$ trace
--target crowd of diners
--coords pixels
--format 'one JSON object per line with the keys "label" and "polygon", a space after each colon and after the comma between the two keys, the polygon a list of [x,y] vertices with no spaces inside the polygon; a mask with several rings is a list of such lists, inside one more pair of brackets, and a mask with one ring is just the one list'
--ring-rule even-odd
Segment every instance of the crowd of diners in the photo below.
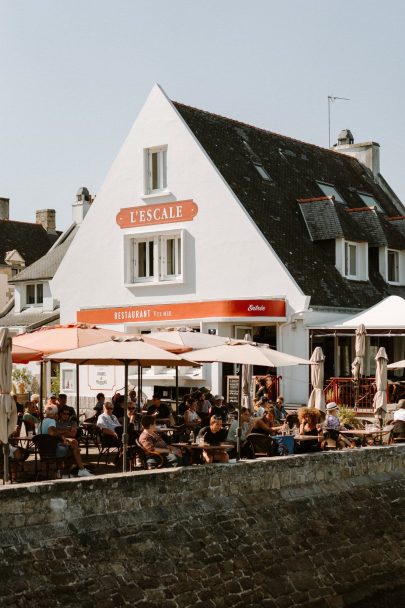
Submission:
{"label": "crowd of diners", "polygon": [[[241,456],[247,458],[252,455],[249,440],[250,435],[262,434],[279,441],[281,436],[289,435],[295,438],[295,453],[316,452],[327,448],[329,437],[334,438],[337,448],[349,448],[358,447],[356,437],[341,435],[341,431],[350,430],[340,422],[338,406],[334,402],[326,404],[326,415],[314,408],[302,407],[294,411],[286,410],[282,394],[273,398],[274,384],[265,378],[259,380],[251,412],[246,406],[241,409],[240,423],[235,407],[225,403],[223,395],[212,395],[205,387],[183,396],[177,412],[156,393],[146,408],[139,413],[136,390],[129,390],[126,410],[129,446],[136,444],[146,452],[148,468],[154,468],[163,460],[164,466],[171,467],[190,464],[190,451],[180,449],[182,444],[198,443],[201,447],[201,463],[225,463],[236,456],[238,429],[240,425]],[[71,456],[75,473],[81,477],[92,475],[82,463],[78,441],[83,430],[79,423],[74,408],[68,405],[66,394],[51,394],[40,416],[39,395],[33,394],[23,407],[14,396],[18,413],[18,426],[12,436],[18,437],[23,424],[28,434],[47,434],[58,438],[57,456]],[[103,393],[98,393],[93,415],[86,422],[96,426],[105,444],[118,448],[117,455],[122,455],[122,437],[125,413],[125,397],[118,392],[108,401]],[[393,437],[405,438],[405,400],[400,400],[393,421]],[[17,458],[24,449],[11,445],[11,457]],[[166,435],[162,430],[162,423],[165,430],[170,430],[172,434]],[[226,444],[229,450],[220,449],[221,444]],[[180,447],[171,444],[180,442]]]}

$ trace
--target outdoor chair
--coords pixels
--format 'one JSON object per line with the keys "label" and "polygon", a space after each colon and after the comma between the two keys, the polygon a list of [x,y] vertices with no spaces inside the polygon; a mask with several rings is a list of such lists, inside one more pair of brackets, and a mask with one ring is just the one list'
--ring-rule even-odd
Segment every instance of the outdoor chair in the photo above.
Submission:
{"label": "outdoor chair", "polygon": [[104,434],[100,428],[96,426],[95,431],[95,439],[96,443],[99,453],[97,463],[97,465],[100,465],[101,460],[104,456],[106,465],[109,463],[111,455],[115,457],[115,462],[117,463],[120,457],[122,449],[122,445],[121,441],[117,442],[117,441],[114,437]]}
{"label": "outdoor chair", "polygon": [[324,438],[321,444],[321,449],[325,451],[337,450],[338,448],[339,435],[339,431],[335,429],[330,428],[326,428],[323,433]]}
{"label": "outdoor chair", "polygon": [[70,462],[70,456],[60,457],[56,457],[56,451],[59,441],[59,437],[42,434],[33,436],[33,442],[39,455],[39,462],[45,465],[45,469],[46,479],[49,479],[50,469],[52,465],[54,465],[55,471],[55,477],[57,471],[65,468]]}
{"label": "outdoor chair", "polygon": [[[162,468],[164,463],[164,459],[161,453],[153,451],[148,451],[140,444],[138,440],[136,440],[136,445],[139,450],[139,455],[144,469]],[[156,466],[151,464],[152,463],[148,463],[148,456],[157,460]]]}
{"label": "outdoor chair", "polygon": [[246,441],[247,447],[249,445],[250,451],[254,458],[263,457],[267,457],[272,456],[273,452],[273,441],[270,436],[259,433],[252,433],[247,436]]}

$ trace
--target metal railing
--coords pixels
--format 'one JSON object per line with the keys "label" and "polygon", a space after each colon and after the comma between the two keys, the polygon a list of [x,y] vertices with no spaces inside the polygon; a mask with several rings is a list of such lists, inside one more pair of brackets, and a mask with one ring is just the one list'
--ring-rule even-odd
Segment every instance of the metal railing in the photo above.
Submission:
{"label": "metal railing", "polygon": [[[373,413],[373,401],[376,390],[375,377],[365,377],[355,381],[351,378],[345,377],[331,377],[328,381],[324,389],[325,398],[327,402],[333,401],[339,404],[354,408],[359,413]],[[389,389],[389,385],[387,385],[387,401],[390,402]]]}

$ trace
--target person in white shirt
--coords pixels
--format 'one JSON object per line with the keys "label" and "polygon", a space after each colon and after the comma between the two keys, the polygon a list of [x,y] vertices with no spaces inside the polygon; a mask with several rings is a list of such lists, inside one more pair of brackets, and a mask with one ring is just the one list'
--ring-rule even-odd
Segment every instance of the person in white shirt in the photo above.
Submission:
{"label": "person in white shirt", "polygon": [[400,439],[405,439],[405,399],[401,399],[398,404],[398,409],[394,413],[394,426],[392,432],[392,437]]}
{"label": "person in white shirt", "polygon": [[103,413],[99,415],[97,421],[97,425],[101,430],[104,435],[110,437],[112,441],[112,445],[118,445],[120,442],[120,437],[122,434],[122,426],[119,421],[117,417],[113,413],[113,406],[111,402],[108,401],[104,403],[103,408],[104,409]]}

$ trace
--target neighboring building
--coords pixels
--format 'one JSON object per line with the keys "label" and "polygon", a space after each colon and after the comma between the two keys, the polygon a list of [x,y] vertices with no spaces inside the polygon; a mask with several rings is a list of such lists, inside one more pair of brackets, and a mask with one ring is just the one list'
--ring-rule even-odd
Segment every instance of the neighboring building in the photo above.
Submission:
{"label": "neighboring building", "polygon": [[17,273],[40,258],[50,249],[61,233],[56,231],[55,218],[55,210],[48,209],[36,211],[36,223],[24,222],[9,219],[9,199],[0,197],[0,312],[13,296],[13,288],[10,281]]}
{"label": "neighboring building", "polygon": [[[51,284],[61,302],[61,322],[82,321],[115,326],[120,330],[132,332],[186,324],[201,331],[241,338],[249,331],[255,340],[307,359],[310,347],[307,325],[340,318],[373,305],[389,294],[405,297],[405,210],[379,172],[378,143],[354,144],[350,131],[342,133],[337,146],[329,150],[168,100],[159,86],[155,86],[141,111],[77,237],[59,267]],[[308,368],[278,369],[283,377],[282,390],[288,402],[300,403],[308,397]],[[205,367],[198,379],[223,392],[221,366]],[[105,390],[121,388],[124,379],[110,374]],[[80,385],[90,392],[101,388],[84,378]],[[150,384],[165,370],[149,371]],[[225,374],[233,373],[230,365],[222,367]]]}
{"label": "neighboring building", "polygon": [[[60,323],[60,312],[58,296],[52,290],[52,279],[69,247],[78,231],[81,222],[91,203],[91,198],[87,188],[79,188],[73,207],[73,223],[66,231],[55,235],[57,239],[49,250],[45,254],[28,265],[8,281],[14,289],[14,296],[3,310],[0,319],[0,327],[8,327],[13,335],[37,328],[46,325]],[[23,251],[29,250],[28,243]],[[37,218],[39,213],[44,214],[44,212],[37,212]]]}

